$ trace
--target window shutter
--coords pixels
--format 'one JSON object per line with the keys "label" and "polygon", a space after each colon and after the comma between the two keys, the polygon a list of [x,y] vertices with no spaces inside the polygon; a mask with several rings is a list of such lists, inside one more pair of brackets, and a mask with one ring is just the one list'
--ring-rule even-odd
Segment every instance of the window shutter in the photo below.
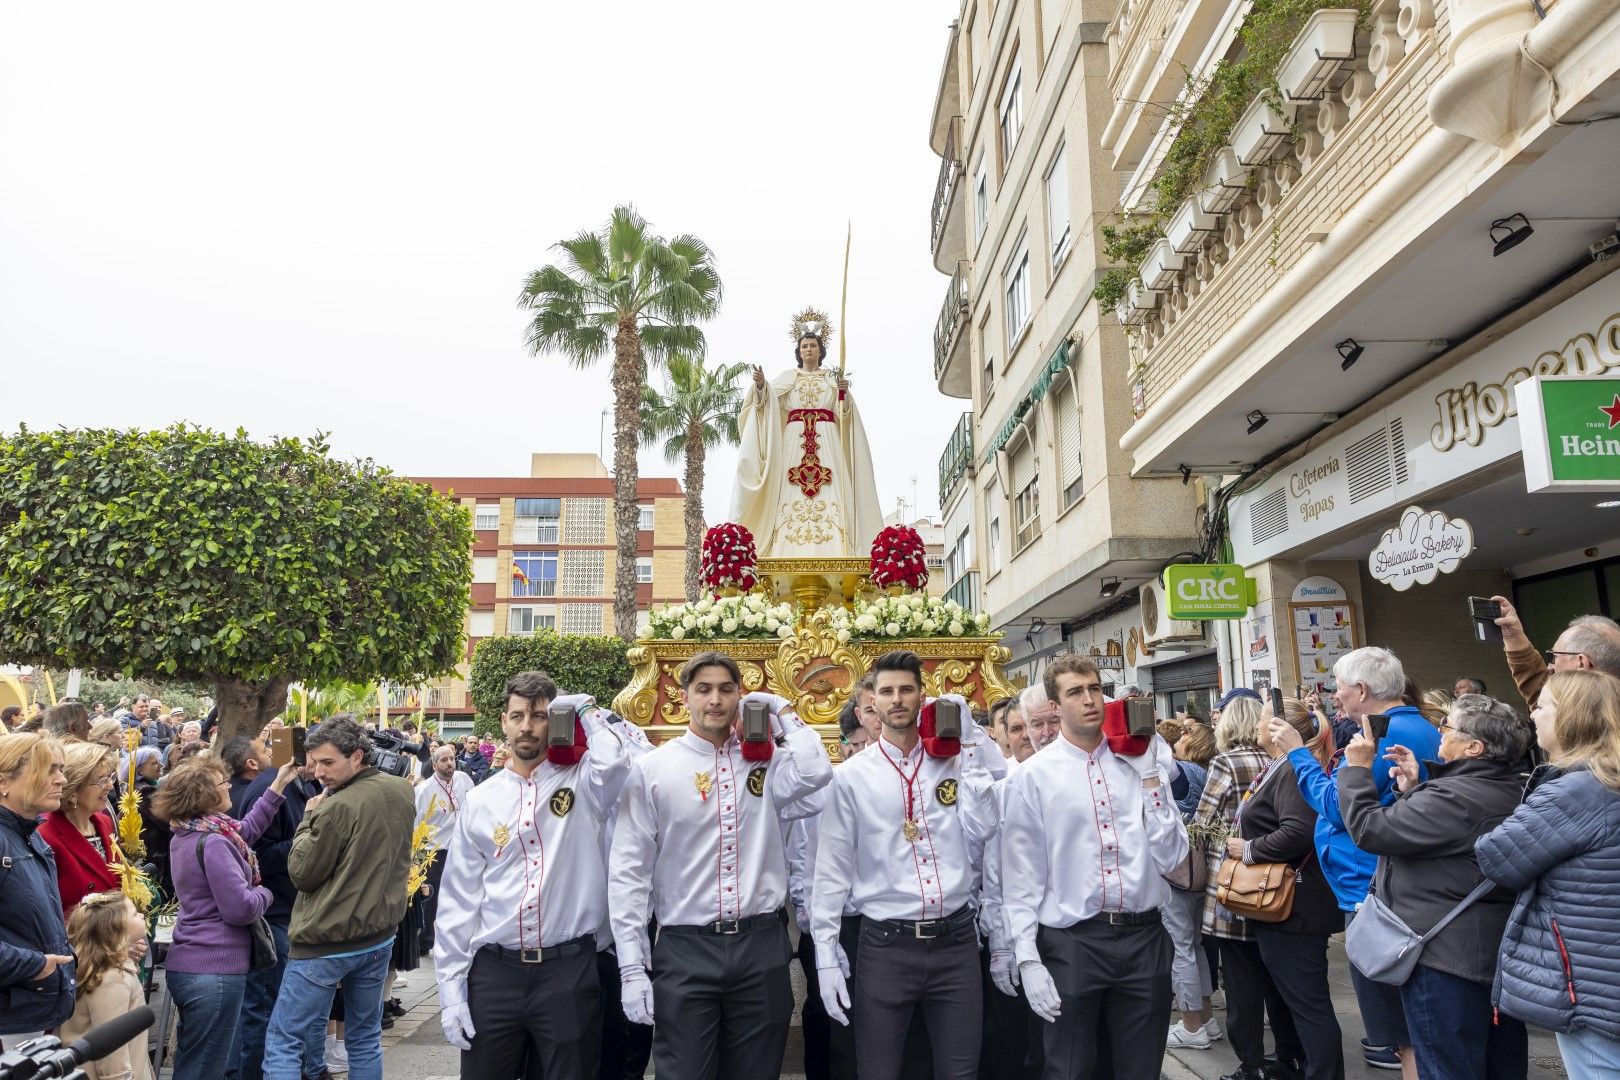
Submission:
{"label": "window shutter", "polygon": [[1035,477],[1035,459],[1032,439],[1024,438],[1013,452],[1011,463],[1011,493],[1015,498]]}
{"label": "window shutter", "polygon": [[1054,410],[1057,435],[1058,472],[1060,485],[1065,491],[1082,476],[1080,418],[1077,398],[1073,383],[1065,383],[1059,394],[1054,396]]}

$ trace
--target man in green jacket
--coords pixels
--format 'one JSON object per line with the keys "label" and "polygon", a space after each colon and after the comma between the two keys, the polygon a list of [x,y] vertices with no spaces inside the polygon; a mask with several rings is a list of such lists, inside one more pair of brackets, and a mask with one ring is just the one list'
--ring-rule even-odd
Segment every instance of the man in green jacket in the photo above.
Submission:
{"label": "man in green jacket", "polygon": [[338,986],[344,995],[345,1040],[351,1080],[382,1080],[381,1026],[384,982],[398,925],[404,916],[415,805],[408,780],[380,772],[366,763],[371,746],[362,728],[349,716],[339,714],[310,731],[305,741],[306,757],[324,791],[309,801],[288,855],[288,874],[298,890],[289,930],[290,955],[266,1037],[264,1072],[265,1080],[300,1080],[304,1044],[325,1024]]}

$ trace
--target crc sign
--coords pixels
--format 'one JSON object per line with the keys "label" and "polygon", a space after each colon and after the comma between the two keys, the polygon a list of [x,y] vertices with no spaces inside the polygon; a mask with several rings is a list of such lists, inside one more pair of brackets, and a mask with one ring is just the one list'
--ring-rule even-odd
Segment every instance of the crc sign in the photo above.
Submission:
{"label": "crc sign", "polygon": [[1244,617],[1255,601],[1255,582],[1244,575],[1243,566],[1231,564],[1177,564],[1166,568],[1163,577],[1169,615],[1175,620],[1236,619]]}

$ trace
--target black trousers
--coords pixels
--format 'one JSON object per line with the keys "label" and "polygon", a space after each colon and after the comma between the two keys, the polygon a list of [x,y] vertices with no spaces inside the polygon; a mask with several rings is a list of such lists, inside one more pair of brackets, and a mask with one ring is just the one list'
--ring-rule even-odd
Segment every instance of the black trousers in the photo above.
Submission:
{"label": "black trousers", "polygon": [[601,997],[603,1017],[599,1072],[599,1080],[641,1080],[650,1060],[653,1030],[651,1026],[630,1023],[623,1012],[619,970],[616,954],[612,948],[597,953],[598,974],[602,989]]}
{"label": "black trousers", "polygon": [[[806,994],[801,1013],[801,1025],[804,1048],[803,1057],[803,1069],[806,1080],[831,1080],[831,1039],[833,1027],[845,1027],[832,1021],[827,1014],[821,998],[813,941],[808,933],[801,933],[796,956],[805,978]],[[840,1080],[854,1080],[852,1072]]]}
{"label": "black trousers", "polygon": [[1335,1013],[1328,981],[1327,935],[1297,933],[1266,924],[1257,924],[1252,930],[1265,973],[1287,1007],[1292,1019],[1301,1054],[1298,1060],[1306,1080],[1342,1080],[1345,1074],[1340,1028]]}
{"label": "black trousers", "polygon": [[[933,1080],[933,1058],[922,1010],[917,1010],[908,1029],[904,1047],[901,1080]],[[853,1027],[835,1023],[831,1024],[830,1053],[830,1071],[834,1080],[855,1080],[857,1073]],[[853,1007],[861,918],[857,915],[842,916],[840,928],[840,942],[851,965],[848,987]]]}
{"label": "black trousers", "polygon": [[1036,946],[1061,998],[1061,1014],[1055,1023],[1043,1024],[1044,1080],[1159,1080],[1172,1004],[1171,966],[1174,952],[1170,937],[1159,922],[1120,927],[1093,919],[1065,928],[1039,927]]}
{"label": "black trousers", "polygon": [[1245,1067],[1259,1069],[1265,1056],[1265,1030],[1268,1018],[1275,1045],[1275,1056],[1279,1061],[1290,1064],[1304,1061],[1305,1055],[1290,1006],[1269,974],[1258,945],[1252,941],[1237,941],[1219,938],[1223,967],[1226,973],[1227,1034],[1234,1052]]}
{"label": "black trousers", "polygon": [[468,1005],[475,1033],[471,1050],[461,1052],[461,1080],[506,1080],[523,1075],[538,1080],[596,1080],[601,1036],[601,998],[595,947],[588,941],[579,953],[530,965],[486,948],[475,953],[468,977]]}
{"label": "black trousers", "polygon": [[448,852],[441,849],[436,854],[427,871],[426,879],[429,889],[427,896],[422,899],[421,915],[422,923],[420,934],[420,950],[423,955],[430,954],[434,945],[434,927],[441,884]]}
{"label": "black trousers", "polygon": [[1020,986],[1017,997],[1007,997],[996,988],[989,969],[990,955],[987,947],[980,947],[981,981],[984,1010],[983,1040],[979,1063],[978,1080],[1038,1080],[1041,1069],[1041,1042],[1038,1030],[1031,1027],[1031,1022],[1042,1023],[1031,1011]]}
{"label": "black trousers", "polygon": [[926,1024],[935,1080],[975,1080],[980,1050],[983,1016],[976,927],[970,918],[958,926],[926,940],[867,919],[862,922],[856,949],[858,974],[852,996],[858,1080],[900,1080],[905,1069],[907,1035],[919,1013]]}
{"label": "black trousers", "polygon": [[790,953],[785,926],[778,920],[733,935],[720,935],[683,927],[662,926],[653,950],[652,971],[655,1021],[653,1059],[656,1075],[680,1080],[755,1080],[780,1074],[794,1004],[789,969]]}

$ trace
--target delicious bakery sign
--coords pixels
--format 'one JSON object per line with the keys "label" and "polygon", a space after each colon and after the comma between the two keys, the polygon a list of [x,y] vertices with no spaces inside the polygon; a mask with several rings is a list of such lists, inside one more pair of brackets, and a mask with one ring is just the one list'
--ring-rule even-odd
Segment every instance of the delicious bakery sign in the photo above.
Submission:
{"label": "delicious bakery sign", "polygon": [[1439,511],[1427,512],[1416,506],[1408,506],[1397,525],[1385,531],[1368,558],[1369,570],[1373,577],[1399,591],[1405,591],[1415,584],[1431,584],[1439,574],[1453,572],[1473,550],[1473,529],[1466,520],[1450,517]]}

